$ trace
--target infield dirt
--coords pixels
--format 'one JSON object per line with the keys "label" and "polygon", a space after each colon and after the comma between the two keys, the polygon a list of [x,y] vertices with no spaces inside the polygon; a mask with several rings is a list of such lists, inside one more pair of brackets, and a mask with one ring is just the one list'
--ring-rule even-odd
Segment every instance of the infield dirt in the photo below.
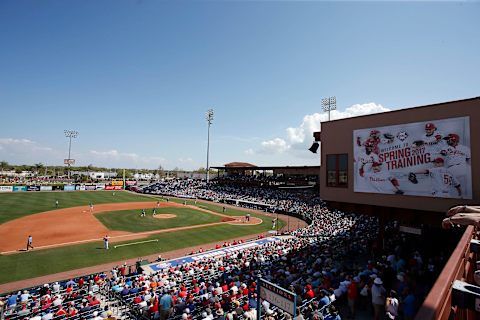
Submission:
{"label": "infield dirt", "polygon": [[[93,211],[87,206],[74,207],[49,211],[31,215],[10,221],[0,225],[0,233],[2,237],[0,244],[0,252],[5,254],[25,251],[27,237],[32,234],[33,240],[33,246],[39,248],[47,248],[101,240],[108,233],[111,242],[141,238],[151,234],[172,231],[172,229],[168,229],[137,233],[132,233],[124,231],[113,231],[106,228],[100,221],[95,218],[94,214],[103,212],[114,211],[156,208],[156,202],[132,202],[128,203],[119,203],[95,205]],[[223,217],[222,222],[177,228],[173,230],[180,230],[224,223],[242,225],[262,223],[261,219],[252,217],[250,222],[244,222],[242,217],[231,217],[193,206],[187,206],[194,209]],[[186,207],[173,202],[168,203],[162,202],[160,207]]]}

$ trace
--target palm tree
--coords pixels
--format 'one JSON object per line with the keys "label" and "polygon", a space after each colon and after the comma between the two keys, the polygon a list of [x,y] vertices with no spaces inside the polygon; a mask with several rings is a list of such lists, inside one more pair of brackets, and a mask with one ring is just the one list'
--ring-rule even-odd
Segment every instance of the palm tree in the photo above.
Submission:
{"label": "palm tree", "polygon": [[0,161],[0,169],[1,169],[0,171],[2,171],[6,170],[9,166],[8,162],[4,161]]}
{"label": "palm tree", "polygon": [[37,176],[38,175],[40,171],[44,166],[42,163],[38,163],[34,164],[34,165],[36,172]]}

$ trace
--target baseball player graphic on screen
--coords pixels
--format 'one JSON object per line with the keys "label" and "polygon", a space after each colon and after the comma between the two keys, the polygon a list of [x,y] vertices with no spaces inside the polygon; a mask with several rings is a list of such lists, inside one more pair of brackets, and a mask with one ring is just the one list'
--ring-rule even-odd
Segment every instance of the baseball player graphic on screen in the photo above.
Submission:
{"label": "baseball player graphic on screen", "polygon": [[367,184],[374,190],[381,193],[400,194],[404,193],[400,188],[398,180],[394,177],[387,171],[383,169],[382,163],[378,162],[372,162],[372,171],[368,172],[364,172],[362,176],[363,176]]}
{"label": "baseball player graphic on screen", "polygon": [[461,198],[462,194],[461,184],[450,171],[449,169],[444,166],[445,161],[442,157],[438,157],[433,160],[433,167],[419,172],[413,172],[409,174],[409,180],[413,183],[418,183],[416,179],[416,174],[424,174],[428,176],[430,180],[431,184],[431,193],[433,197],[450,198]]}

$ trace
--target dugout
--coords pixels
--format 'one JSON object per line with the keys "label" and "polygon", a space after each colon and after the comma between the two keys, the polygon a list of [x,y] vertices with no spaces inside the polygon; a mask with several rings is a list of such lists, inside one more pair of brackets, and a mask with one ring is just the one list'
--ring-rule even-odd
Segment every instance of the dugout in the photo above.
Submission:
{"label": "dugout", "polygon": [[[325,122],[321,123],[322,131],[314,134],[315,139],[321,143],[320,197],[328,203],[330,207],[341,209],[345,211],[376,215],[384,221],[397,220],[403,225],[418,227],[423,226],[439,226],[448,208],[460,204],[480,204],[480,97],[468,99],[434,104],[381,113]],[[434,169],[435,164],[434,159],[442,158],[443,171]],[[434,178],[436,172],[448,182],[443,186]],[[373,162],[381,163],[380,176],[373,170]],[[418,179],[416,184],[409,179],[409,172],[416,172]],[[455,185],[462,190],[460,196]],[[452,147],[456,139],[458,144]],[[449,183],[452,188],[445,187]]]}

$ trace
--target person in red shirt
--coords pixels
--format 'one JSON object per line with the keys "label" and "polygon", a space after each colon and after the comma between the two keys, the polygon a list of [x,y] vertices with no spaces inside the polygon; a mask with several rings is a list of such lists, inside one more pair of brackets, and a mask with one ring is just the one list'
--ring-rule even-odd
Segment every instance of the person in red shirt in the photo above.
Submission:
{"label": "person in red shirt", "polygon": [[72,305],[71,304],[68,308],[68,312],[67,316],[70,317],[71,317],[75,316],[78,312],[76,308]]}
{"label": "person in red shirt", "polygon": [[55,314],[55,316],[62,316],[67,314],[66,310],[64,310],[62,304],[61,306],[60,304],[59,309]]}
{"label": "person in red shirt", "polygon": [[100,305],[100,301],[95,298],[97,297],[93,296],[89,303],[90,306]]}
{"label": "person in red shirt", "polygon": [[82,288],[84,286],[85,280],[82,278],[80,278],[78,282],[79,288]]}
{"label": "person in red shirt", "polygon": [[305,299],[311,299],[315,297],[315,294],[313,290],[312,291],[312,286],[310,285],[306,285],[305,290],[306,291],[305,294]]}
{"label": "person in red shirt", "polygon": [[136,304],[138,304],[142,302],[142,296],[141,298],[140,294],[137,293],[136,297],[133,299],[133,302]]}
{"label": "person in red shirt", "polygon": [[351,318],[355,318],[355,307],[356,301],[358,297],[358,281],[359,279],[354,278],[349,285],[347,291],[347,296],[349,309]]}

